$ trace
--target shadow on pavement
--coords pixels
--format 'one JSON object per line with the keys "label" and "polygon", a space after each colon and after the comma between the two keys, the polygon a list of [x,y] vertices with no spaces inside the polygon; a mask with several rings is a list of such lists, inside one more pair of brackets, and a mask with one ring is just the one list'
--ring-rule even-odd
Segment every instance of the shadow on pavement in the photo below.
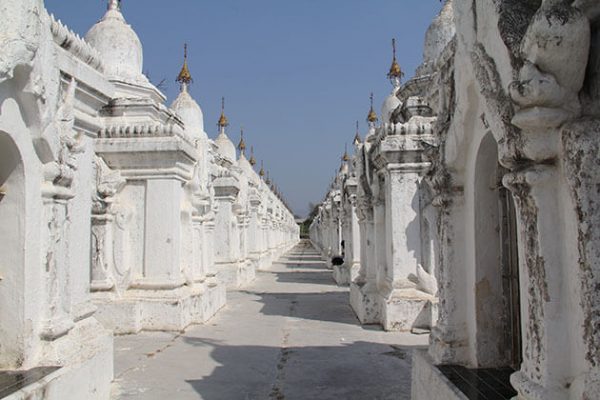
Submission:
{"label": "shadow on pavement", "polygon": [[292,257],[288,256],[281,257],[281,261],[277,261],[279,262],[283,261],[291,263],[295,261],[304,262],[309,262],[318,263],[324,265],[325,265],[326,261],[324,260],[319,256],[296,256]]}
{"label": "shadow on pavement", "polygon": [[323,321],[355,325],[359,327],[359,322],[348,303],[347,298],[348,294],[345,292],[326,292],[304,293],[257,293],[253,292],[252,295],[259,297],[259,302],[263,304],[260,313],[264,315],[275,316],[281,316],[318,321]]}
{"label": "shadow on pavement", "polygon": [[332,271],[326,268],[321,264],[317,264],[312,262],[308,262],[304,263],[300,262],[285,262],[279,261],[278,264],[285,267],[286,271],[281,271],[265,270],[268,272],[279,272],[283,273],[291,271],[306,269],[318,271],[329,272],[330,276],[332,273]]}
{"label": "shadow on pavement", "polygon": [[185,342],[194,346],[212,346],[211,358],[220,364],[209,377],[185,380],[205,400],[305,400],[309,399],[332,400],[367,400],[410,399],[410,368],[412,351],[418,347],[408,346],[393,346],[362,341],[334,346],[298,347],[228,346],[221,343],[192,337],[182,337]]}
{"label": "shadow on pavement", "polygon": [[[315,271],[311,272],[301,271],[290,271],[283,273],[280,272],[275,273],[277,282],[286,283],[296,283],[317,285],[321,285],[334,286],[335,284],[331,271]],[[348,295],[347,291],[346,293],[347,297]]]}

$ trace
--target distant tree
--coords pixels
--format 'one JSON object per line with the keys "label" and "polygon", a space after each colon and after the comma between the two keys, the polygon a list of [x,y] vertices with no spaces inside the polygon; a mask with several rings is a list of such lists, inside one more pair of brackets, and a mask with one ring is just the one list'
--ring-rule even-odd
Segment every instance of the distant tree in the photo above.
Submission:
{"label": "distant tree", "polygon": [[311,202],[310,201],[308,208],[310,211],[307,217],[301,226],[301,237],[306,238],[310,237],[309,236],[309,230],[310,226],[314,220],[314,219],[317,215],[319,207],[320,206]]}

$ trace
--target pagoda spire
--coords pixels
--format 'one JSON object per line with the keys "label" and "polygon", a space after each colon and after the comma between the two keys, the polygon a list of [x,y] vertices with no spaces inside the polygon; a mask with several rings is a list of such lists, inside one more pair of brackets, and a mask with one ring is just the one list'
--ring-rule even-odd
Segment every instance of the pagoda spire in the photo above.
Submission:
{"label": "pagoda spire", "polygon": [[254,155],[254,149],[252,145],[251,148],[251,156],[249,160],[249,162],[253,168],[256,164],[257,163],[255,158]]}
{"label": "pagoda spire", "polygon": [[359,121],[356,121],[356,133],[354,139],[354,144],[356,145],[361,143],[362,141],[360,136],[359,127]]}
{"label": "pagoda spire", "polygon": [[222,97],[222,104],[221,111],[221,115],[218,122],[218,127],[223,131],[229,124],[227,117],[226,117],[224,112],[225,106],[225,99],[226,98]]}
{"label": "pagoda spire", "polygon": [[184,60],[182,68],[176,80],[178,82],[181,84],[181,92],[187,91],[187,89],[189,84],[193,83],[193,79],[189,70],[187,61],[188,55],[188,48],[187,43],[184,46]]}
{"label": "pagoda spire", "polygon": [[246,144],[244,138],[244,131],[242,126],[240,134],[240,141],[238,145],[238,148],[240,152],[240,157],[245,157]]}
{"label": "pagoda spire", "polygon": [[374,109],[374,96],[372,92],[370,95],[370,110],[367,119],[368,122],[371,127],[374,127],[377,121],[378,121],[378,117]]}
{"label": "pagoda spire", "polygon": [[393,60],[388,74],[388,78],[394,87],[396,88],[400,87],[401,81],[404,74],[402,70],[397,61],[396,54],[396,40],[392,39],[393,56]]}

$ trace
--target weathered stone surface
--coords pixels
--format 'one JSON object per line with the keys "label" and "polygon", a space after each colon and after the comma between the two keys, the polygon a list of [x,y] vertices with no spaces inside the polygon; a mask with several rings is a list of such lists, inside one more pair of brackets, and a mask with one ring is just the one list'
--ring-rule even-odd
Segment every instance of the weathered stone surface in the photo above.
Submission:
{"label": "weathered stone surface", "polygon": [[[431,295],[431,318],[435,318],[429,354],[420,358],[423,369],[413,375],[415,399],[454,398],[449,382],[436,378],[431,364],[456,364],[472,368],[513,366],[517,371],[511,378],[519,399],[585,399],[599,397],[598,353],[593,328],[597,323],[594,256],[596,206],[591,194],[596,192],[598,91],[598,2],[550,0],[515,1],[509,0],[456,0],[447,2],[427,35],[424,63],[413,78],[398,90],[384,104],[381,125],[369,113],[371,125],[364,143],[359,143],[350,164],[357,183],[356,201],[360,230],[360,269],[351,289],[350,302],[363,323],[382,322],[387,329],[404,329],[415,322],[414,315],[427,308],[417,301]],[[315,220],[311,238],[329,257],[349,235],[340,228],[349,217],[337,210],[343,209],[346,172],[343,166]],[[389,116],[389,104],[399,104]]]}
{"label": "weathered stone surface", "polygon": [[441,372],[432,361],[427,352],[418,350],[413,353],[411,399],[418,399],[443,400],[466,400],[469,398],[452,384]]}
{"label": "weathered stone surface", "polygon": [[383,105],[382,126],[376,126],[375,121],[370,121],[370,129],[365,142],[355,141],[354,157],[342,160],[340,171],[311,227],[311,239],[327,258],[338,256],[344,257],[344,266],[334,268],[334,279],[341,284],[347,284],[351,278],[351,303],[362,323],[381,323],[385,329],[408,331],[415,327],[431,327],[435,320],[434,312],[436,299],[435,257],[431,257],[433,229],[423,227],[424,213],[429,214],[431,225],[435,226],[435,214],[427,210],[423,181],[431,166],[429,151],[439,142],[433,130],[438,118],[432,116],[433,111],[429,104],[429,99],[437,101],[439,97],[439,87],[434,85],[431,76],[437,57],[441,57],[446,46],[452,46],[454,32],[452,3],[448,2],[429,30],[425,51],[427,60],[418,71],[423,76],[417,76],[401,87],[398,79],[392,81],[394,89]]}
{"label": "weathered stone surface", "polygon": [[[231,194],[231,216],[238,242],[233,243],[241,268],[236,279],[248,284],[259,266],[267,268],[272,260],[298,242],[298,226],[281,197],[237,157],[234,146],[232,159],[222,160],[214,143],[205,135],[202,111],[186,89],[189,82],[182,82],[182,93],[169,109],[164,96],[142,73],[142,46],[133,28],[126,23],[117,0],[109,0],[107,13],[83,40],[46,11],[41,0],[4,0],[0,2],[3,21],[0,31],[0,264],[0,369],[18,371],[43,366],[60,366],[58,370],[10,397],[16,399],[108,399],[112,374],[113,334],[135,333],[142,330],[179,331],[193,323],[208,322],[226,303],[225,285],[215,259],[215,243],[221,243],[218,213],[219,179],[229,177],[240,183],[238,192]],[[252,247],[248,248],[248,236],[252,236]]]}
{"label": "weathered stone surface", "polygon": [[[600,396],[598,265],[599,244],[598,169],[600,98],[600,7],[596,0],[448,0],[426,34],[423,63],[413,78],[401,85],[401,71],[393,64],[389,77],[394,87],[382,106],[381,122],[371,107],[365,141],[357,131],[352,157],[347,152],[310,229],[311,239],[339,286],[350,285],[349,303],[362,324],[381,324],[386,330],[431,331],[429,352],[417,355],[413,393],[415,399],[461,398],[432,366],[447,363],[470,367],[515,367],[511,380],[519,399],[594,399]],[[0,369],[19,371],[48,365],[61,368],[15,394],[13,399],[107,399],[112,375],[112,335],[154,331],[182,331],[191,324],[206,323],[226,304],[226,290],[249,286],[261,269],[290,280],[276,260],[298,242],[298,226],[272,181],[254,170],[255,159],[246,157],[244,140],[237,147],[229,140],[224,109],[215,141],[208,138],[201,108],[191,96],[191,76],[186,60],[179,78],[181,93],[169,109],[164,95],[144,77],[142,43],[121,12],[118,0],[109,0],[106,16],[82,39],[45,11],[41,0],[2,0],[0,5],[3,21],[0,32]],[[322,384],[347,385],[330,395],[340,397],[371,378],[369,367],[338,374],[347,353],[299,340],[295,349],[288,319],[296,323],[301,306],[284,296],[284,302],[272,301],[272,307],[290,307],[282,328],[283,344],[267,342],[269,350],[251,348],[250,363],[270,356],[284,366],[275,371],[272,390],[257,394],[277,397],[284,392],[285,367],[298,347],[315,346],[300,357],[305,361],[322,350],[333,356],[333,380],[317,378],[314,365],[295,370]],[[261,325],[239,316],[226,327],[232,335]],[[318,397],[300,376],[294,380],[286,380],[304,398]],[[310,302],[339,312],[341,293],[331,305],[316,294]],[[406,386],[368,388],[387,399]],[[216,386],[199,380],[187,386],[226,391],[220,376]],[[349,346],[364,360],[373,346]],[[325,323],[312,327],[321,335],[334,329]],[[234,299],[246,299],[247,293],[234,292]],[[267,297],[268,287],[251,295]],[[304,310],[306,319],[316,318],[312,310]],[[255,342],[269,336],[255,331]]]}

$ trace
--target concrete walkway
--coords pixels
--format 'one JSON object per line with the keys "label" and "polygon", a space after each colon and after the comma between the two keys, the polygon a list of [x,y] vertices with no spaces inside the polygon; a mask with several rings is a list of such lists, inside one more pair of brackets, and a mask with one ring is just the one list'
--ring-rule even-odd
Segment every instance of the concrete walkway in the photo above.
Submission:
{"label": "concrete walkway", "polygon": [[378,327],[360,327],[349,305],[347,288],[337,288],[322,260],[309,242],[303,241],[268,271],[261,271],[252,285],[242,290],[229,293],[227,306],[209,324],[191,327],[184,333],[150,333],[116,338],[114,399],[175,400],[201,399],[208,400],[310,400],[316,399],[357,400],[410,399],[410,365],[412,349],[427,345],[427,336],[382,332]]}

